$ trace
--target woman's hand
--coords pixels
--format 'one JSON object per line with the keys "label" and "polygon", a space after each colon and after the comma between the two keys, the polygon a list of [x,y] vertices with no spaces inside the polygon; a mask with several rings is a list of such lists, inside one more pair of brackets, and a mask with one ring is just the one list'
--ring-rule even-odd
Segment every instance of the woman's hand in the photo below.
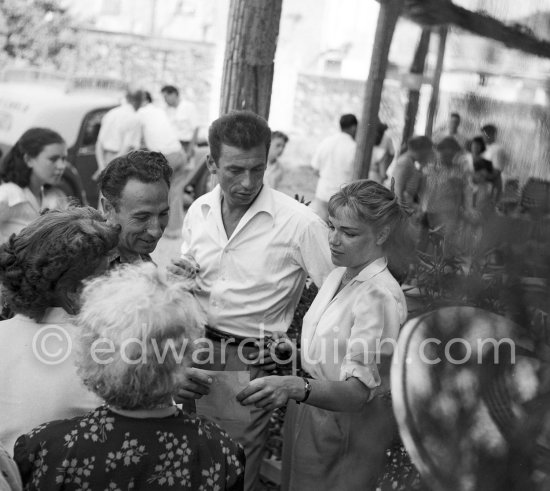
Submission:
{"label": "woman's hand", "polygon": [[[304,383],[301,378],[292,376],[268,376],[266,377],[258,378],[251,381],[247,387],[237,395],[237,400],[243,405],[253,405],[258,408],[262,408],[268,410],[273,410],[285,406],[290,398],[295,398],[299,400],[303,399]],[[300,391],[303,393],[299,396]]]}

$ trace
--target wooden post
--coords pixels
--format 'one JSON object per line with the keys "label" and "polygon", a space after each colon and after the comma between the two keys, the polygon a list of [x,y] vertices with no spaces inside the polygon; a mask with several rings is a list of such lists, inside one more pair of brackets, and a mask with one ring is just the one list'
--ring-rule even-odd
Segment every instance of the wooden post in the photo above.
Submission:
{"label": "wooden post", "polygon": [[267,119],[269,114],[274,68],[274,60],[280,21],[282,5],[282,0],[231,0],[228,23],[228,29],[222,83],[220,113],[224,114],[234,109],[248,109]]}
{"label": "wooden post", "polygon": [[[405,113],[405,118],[402,141],[406,142],[414,133],[415,126],[419,103],[420,96],[421,82],[409,90],[408,101]],[[423,27],[411,67],[410,72],[414,76],[418,76],[421,81],[424,71],[426,58],[428,53],[431,30]]]}
{"label": "wooden post", "polygon": [[436,66],[432,82],[432,90],[428,108],[427,120],[426,122],[425,135],[431,138],[433,129],[433,125],[438,105],[439,91],[441,75],[442,75],[448,28],[447,26],[441,26],[439,29],[439,41]]}
{"label": "wooden post", "polygon": [[354,177],[359,179],[368,177],[372,153],[375,141],[376,133],[375,129],[378,121],[378,115],[383,87],[388,61],[389,52],[396,24],[404,6],[404,0],[386,0],[381,2],[380,6],[369,73],[366,85],[362,113],[357,134],[357,147],[354,165]]}

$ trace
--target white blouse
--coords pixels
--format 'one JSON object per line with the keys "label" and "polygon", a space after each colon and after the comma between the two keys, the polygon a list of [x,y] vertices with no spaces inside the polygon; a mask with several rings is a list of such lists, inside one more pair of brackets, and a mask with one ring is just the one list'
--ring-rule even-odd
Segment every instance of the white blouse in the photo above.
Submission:
{"label": "white blouse", "polygon": [[367,266],[341,290],[336,294],[346,268],[337,268],[327,278],[303,320],[301,353],[302,367],[316,379],[337,381],[355,377],[371,389],[380,385],[381,381],[376,362],[380,354],[391,355],[399,333],[400,328],[406,319],[407,310],[405,297],[398,283],[388,270],[386,258],[379,258]]}
{"label": "white blouse", "polygon": [[42,321],[38,322],[19,313],[9,320],[0,322],[0,414],[2,418],[0,426],[0,444],[11,453],[16,439],[41,424],[53,420],[76,417],[83,414],[100,405],[103,401],[85,387],[77,373],[74,363],[79,330],[74,324],[74,319],[61,308],[53,308],[48,310]]}

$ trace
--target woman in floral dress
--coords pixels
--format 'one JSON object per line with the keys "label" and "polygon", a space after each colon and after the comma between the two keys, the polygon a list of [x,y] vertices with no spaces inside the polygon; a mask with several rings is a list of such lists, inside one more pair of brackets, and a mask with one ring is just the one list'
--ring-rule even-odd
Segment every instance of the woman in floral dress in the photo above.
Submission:
{"label": "woman in floral dress", "polygon": [[82,417],[47,423],[20,437],[16,443],[14,456],[22,475],[24,485],[30,490],[127,490],[131,489],[216,490],[242,490],[245,458],[242,449],[215,424],[182,412],[174,403],[172,397],[183,377],[190,358],[190,345],[202,330],[203,318],[198,306],[184,283],[164,279],[154,265],[146,263],[114,270],[108,277],[99,278],[89,283],[82,294],[83,302],[78,322],[83,332],[78,360],[79,372],[85,385],[107,403]]}

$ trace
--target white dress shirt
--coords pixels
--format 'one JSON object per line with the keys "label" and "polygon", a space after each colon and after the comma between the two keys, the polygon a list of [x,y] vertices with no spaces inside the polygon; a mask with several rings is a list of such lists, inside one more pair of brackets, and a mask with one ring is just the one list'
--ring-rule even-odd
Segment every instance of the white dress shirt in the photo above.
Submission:
{"label": "white dress shirt", "polygon": [[197,113],[195,107],[192,103],[182,100],[181,100],[177,107],[167,106],[165,107],[165,111],[171,123],[176,131],[178,139],[187,143],[192,140],[194,131],[198,121]]}
{"label": "white dress shirt", "polygon": [[492,162],[493,168],[501,171],[502,177],[505,180],[514,177],[510,171],[507,153],[503,146],[498,143],[487,143],[485,152],[482,155],[482,157]]}
{"label": "white dress shirt", "polygon": [[142,126],[143,138],[146,148],[152,151],[164,153],[165,155],[183,151],[177,136],[176,132],[163,109],[150,103],[138,109],[138,115]]}
{"label": "white dress shirt", "polygon": [[130,104],[125,103],[107,112],[103,117],[98,138],[104,150],[115,153],[119,153],[140,148],[141,132],[139,119],[135,110]]}
{"label": "white dress shirt", "polygon": [[376,364],[376,353],[391,355],[394,349],[391,342],[380,343],[382,339],[397,340],[400,328],[406,319],[407,310],[405,297],[398,283],[387,268],[386,258],[379,258],[367,266],[340,291],[336,293],[346,268],[337,268],[329,276],[303,319],[301,352],[303,368],[316,379],[336,381],[342,381],[354,376],[371,389],[380,385],[380,378]]}
{"label": "white dress shirt", "polygon": [[[38,323],[34,320],[19,314],[8,320],[0,322],[0,412],[2,419],[0,426],[0,443],[11,453],[16,439],[42,423],[82,415],[100,405],[103,402],[83,385],[74,365],[74,352],[79,330],[73,323],[73,317],[60,308],[53,308],[48,310],[42,322]],[[69,344],[68,339],[72,348],[67,359],[60,364],[47,364],[39,360],[33,348],[33,340],[41,328],[43,335],[35,339],[35,346],[40,354],[43,340],[47,354],[59,352],[61,358]],[[60,358],[46,358],[51,360]]]}
{"label": "white dress shirt", "polygon": [[328,201],[332,195],[339,191],[342,185],[349,183],[353,180],[354,160],[356,148],[356,143],[350,135],[344,132],[340,132],[329,137],[321,142],[312,160],[311,166],[319,172],[319,178],[316,191],[316,197],[323,201]]}
{"label": "white dress shirt", "polygon": [[262,330],[285,332],[290,325],[308,273],[319,287],[333,268],[330,258],[327,227],[318,216],[304,205],[284,194],[265,186],[240,221],[232,236],[228,238],[223,224],[221,208],[221,189],[218,184],[214,190],[198,198],[189,209],[184,221],[182,253],[192,255],[201,267],[197,279],[198,291],[196,296],[207,314],[209,325],[230,334],[241,336],[263,337]]}

